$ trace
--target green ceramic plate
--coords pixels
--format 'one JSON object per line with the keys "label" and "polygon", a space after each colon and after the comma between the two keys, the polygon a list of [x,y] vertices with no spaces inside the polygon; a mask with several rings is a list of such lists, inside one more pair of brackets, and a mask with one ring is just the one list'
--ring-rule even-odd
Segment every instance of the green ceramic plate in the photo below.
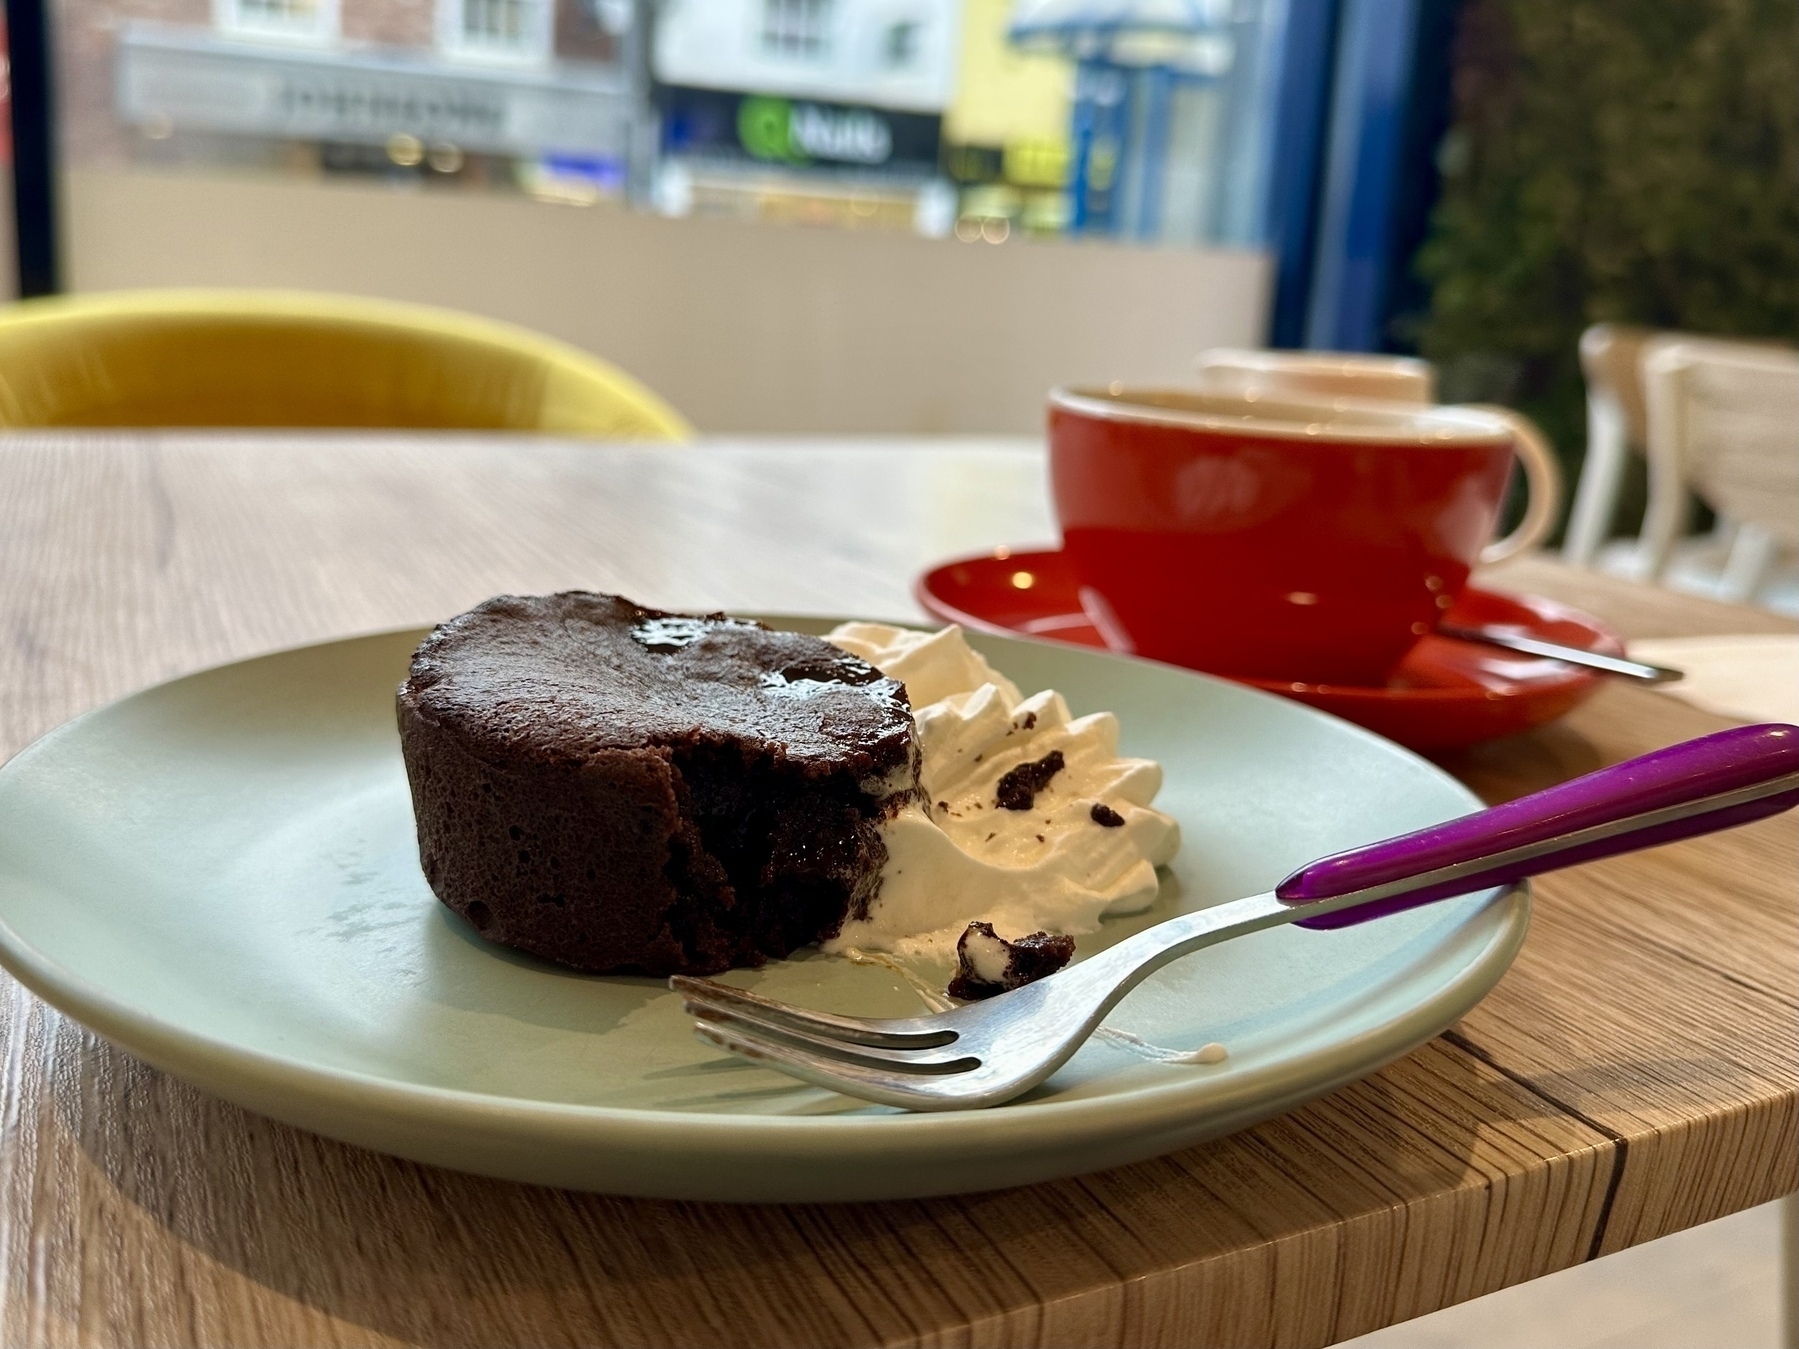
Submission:
{"label": "green ceramic plate", "polygon": [[[394,723],[393,692],[420,633],[407,631],[308,647],[207,671],[126,698],[56,729],[0,769],[0,961],[39,995],[136,1055],[240,1105],[353,1143],[444,1166],[551,1185],[690,1199],[796,1201],[896,1198],[1024,1184],[1129,1163],[1238,1129],[1369,1072],[1434,1035],[1481,998],[1511,962],[1528,922],[1524,894],[1487,892],[1339,932],[1274,929],[1196,954],[1153,977],[1118,1008],[1110,1023],[1172,1048],[1222,1041],[1231,1056],[1215,1066],[1153,1064],[1096,1041],[1031,1097],[991,1111],[909,1116],[816,1090],[700,1045],[669,992],[650,979],[582,976],[489,946],[434,901],[421,876]],[[1128,752],[1159,758],[1167,773],[1160,805],[1180,819],[1186,842],[1154,909],[1082,943],[1089,949],[1172,913],[1263,889],[1308,858],[1465,812],[1479,805],[1461,785],[1407,751],[1300,705],[1182,670],[1030,641],[977,637],[973,642],[1025,689],[1060,688],[1077,711],[1116,710]],[[914,1014],[920,1004],[894,974],[808,953],[731,980],[811,1006],[877,1015]],[[822,633],[828,621],[773,618],[773,624]]]}

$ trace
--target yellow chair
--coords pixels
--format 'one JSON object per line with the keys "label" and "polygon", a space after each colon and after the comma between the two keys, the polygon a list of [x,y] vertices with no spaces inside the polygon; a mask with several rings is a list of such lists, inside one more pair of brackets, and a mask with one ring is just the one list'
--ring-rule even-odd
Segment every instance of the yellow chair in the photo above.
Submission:
{"label": "yellow chair", "polygon": [[649,441],[687,440],[693,431],[679,415],[633,378],[577,349],[513,326],[436,308],[331,295],[276,291],[168,290],[31,300],[0,309],[0,427],[302,427],[496,430]]}

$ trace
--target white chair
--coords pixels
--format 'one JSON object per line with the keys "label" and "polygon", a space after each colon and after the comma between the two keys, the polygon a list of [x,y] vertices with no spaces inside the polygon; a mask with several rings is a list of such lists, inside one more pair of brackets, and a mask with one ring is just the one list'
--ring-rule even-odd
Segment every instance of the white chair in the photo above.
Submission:
{"label": "white chair", "polygon": [[1580,338],[1579,355],[1587,387],[1587,449],[1564,537],[1563,556],[1575,565],[1591,566],[1610,533],[1630,449],[1643,452],[1646,442],[1646,420],[1640,370],[1643,347],[1657,335],[1654,330],[1615,324],[1599,324],[1588,328]]}
{"label": "white chair", "polygon": [[1735,528],[1715,593],[1721,599],[1743,602],[1754,600],[1780,551],[1799,549],[1799,352],[1762,345],[1705,339],[1661,338],[1646,344],[1642,364],[1650,475],[1649,498],[1641,539],[1643,570],[1648,578],[1660,580],[1688,523],[1692,494],[1696,494]]}

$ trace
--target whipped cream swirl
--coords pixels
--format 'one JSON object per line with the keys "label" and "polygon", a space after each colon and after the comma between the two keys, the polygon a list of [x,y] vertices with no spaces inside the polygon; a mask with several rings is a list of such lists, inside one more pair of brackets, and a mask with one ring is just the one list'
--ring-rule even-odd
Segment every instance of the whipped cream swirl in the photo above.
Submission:
{"label": "whipped cream swirl", "polygon": [[827,639],[905,684],[917,724],[923,799],[911,801],[881,825],[888,854],[878,893],[864,917],[853,917],[823,947],[830,953],[853,948],[950,959],[969,922],[983,919],[1009,940],[1038,931],[1076,935],[1096,930],[1103,915],[1137,913],[1154,901],[1158,891],[1157,867],[1171,860],[1180,846],[1178,824],[1149,805],[1163,782],[1158,763],[1118,755],[1118,719],[1107,711],[1074,719],[1063,696],[1050,689],[1028,697],[969,646],[958,626],[927,633],[880,624],[846,623],[834,629]]}

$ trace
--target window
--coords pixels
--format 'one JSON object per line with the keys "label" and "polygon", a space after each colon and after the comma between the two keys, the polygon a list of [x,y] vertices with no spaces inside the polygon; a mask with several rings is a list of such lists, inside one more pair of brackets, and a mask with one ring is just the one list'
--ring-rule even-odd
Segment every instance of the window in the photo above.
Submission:
{"label": "window", "polygon": [[337,6],[334,0],[219,0],[215,5],[215,23],[220,30],[236,36],[295,40],[306,42],[328,42],[337,36]]}
{"label": "window", "polygon": [[918,58],[921,23],[909,20],[894,23],[886,28],[882,43],[882,54],[884,65],[892,70],[912,66]]}
{"label": "window", "polygon": [[439,45],[447,54],[470,59],[509,63],[541,63],[550,57],[552,45],[551,21],[553,0],[439,0]]}
{"label": "window", "polygon": [[803,61],[823,61],[829,56],[833,0],[764,0],[761,45],[766,54]]}

